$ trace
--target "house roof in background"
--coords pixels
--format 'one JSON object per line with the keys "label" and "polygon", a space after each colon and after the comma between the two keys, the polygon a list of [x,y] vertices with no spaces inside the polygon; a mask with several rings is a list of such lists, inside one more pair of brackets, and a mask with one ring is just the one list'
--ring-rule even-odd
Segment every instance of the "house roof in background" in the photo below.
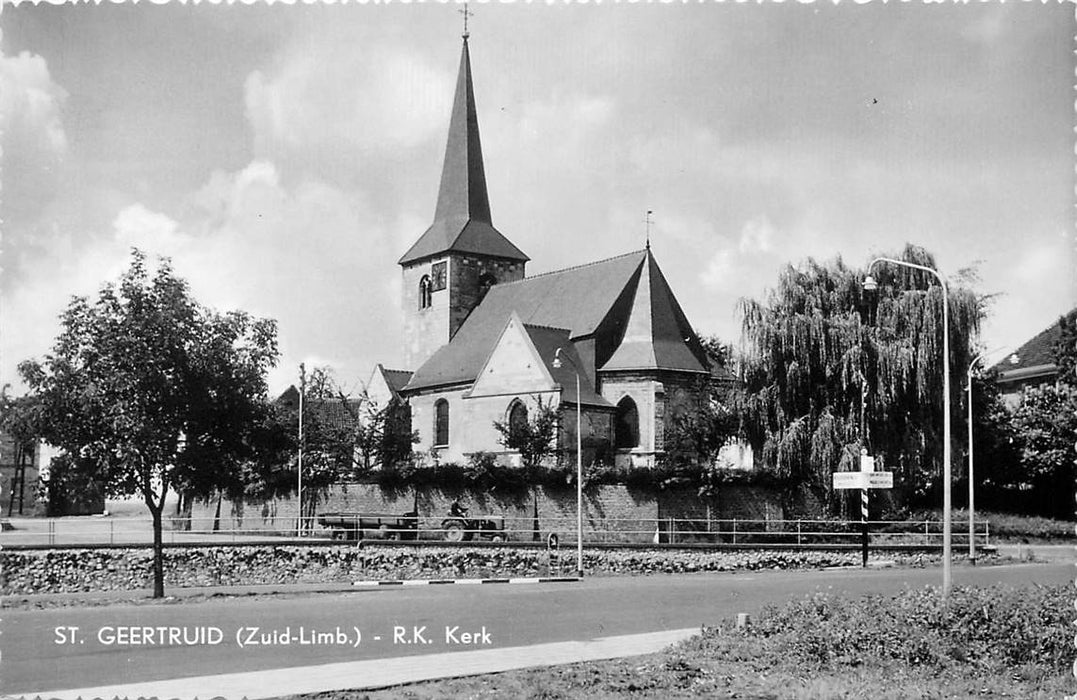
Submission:
{"label": "house roof in background", "polygon": [[[992,367],[999,373],[999,381],[1003,382],[1038,376],[1048,375],[1058,370],[1055,361],[1055,346],[1061,338],[1062,329],[1059,321],[1055,320],[1052,324],[1015,350],[1013,354],[1017,355],[1017,363],[1011,363],[1009,355]],[[1065,315],[1077,313],[1076,308]]]}

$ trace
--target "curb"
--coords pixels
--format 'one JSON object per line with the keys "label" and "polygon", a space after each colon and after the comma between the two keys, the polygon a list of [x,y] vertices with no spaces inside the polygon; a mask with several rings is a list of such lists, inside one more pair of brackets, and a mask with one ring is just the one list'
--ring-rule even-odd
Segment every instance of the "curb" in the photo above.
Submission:
{"label": "curb", "polygon": [[576,582],[581,581],[580,577],[537,577],[466,579],[400,580],[369,580],[352,582],[354,587],[396,586],[448,585],[453,584],[469,585],[488,584],[526,584]]}

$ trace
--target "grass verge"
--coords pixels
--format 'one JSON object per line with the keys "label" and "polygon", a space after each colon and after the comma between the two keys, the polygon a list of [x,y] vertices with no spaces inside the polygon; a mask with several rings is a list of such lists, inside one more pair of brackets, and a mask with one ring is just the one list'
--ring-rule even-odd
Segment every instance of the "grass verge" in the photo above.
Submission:
{"label": "grass verge", "polygon": [[306,700],[432,700],[436,698],[643,698],[778,698],[809,699],[856,698],[885,700],[911,698],[1059,698],[1074,688],[1068,672],[1072,654],[1067,619],[1072,601],[1072,588],[1059,586],[955,588],[948,606],[943,604],[936,588],[910,589],[896,595],[847,598],[826,592],[765,609],[747,630],[736,630],[728,623],[664,652],[647,656],[422,683],[368,692],[345,691],[302,697]]}

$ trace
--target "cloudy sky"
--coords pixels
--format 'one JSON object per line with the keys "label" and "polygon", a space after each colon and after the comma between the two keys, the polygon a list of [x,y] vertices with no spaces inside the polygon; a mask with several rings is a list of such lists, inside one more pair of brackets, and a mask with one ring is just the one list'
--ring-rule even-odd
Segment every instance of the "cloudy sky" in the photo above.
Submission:
{"label": "cloudy sky", "polygon": [[[529,273],[548,271],[642,248],[645,210],[655,210],[651,246],[694,326],[731,342],[739,338],[738,297],[760,297],[786,262],[839,256],[858,266],[909,241],[932,249],[948,274],[978,264],[981,292],[998,294],[984,332],[984,346],[1018,345],[1077,304],[1075,280],[1072,7],[1019,3],[946,6],[821,4],[813,5],[472,5],[472,62],[494,224],[532,258]],[[296,380],[299,361],[331,366],[346,387],[366,379],[376,361],[398,367],[401,326],[399,257],[432,220],[460,44],[459,5],[236,6],[126,5],[35,7],[25,3],[0,14],[0,108],[3,230],[0,287],[0,380],[19,387],[14,365],[47,352],[59,329],[57,317],[72,295],[90,295],[125,268],[130,246],[169,256],[201,301],[222,311],[236,308],[278,320],[282,358],[270,381],[275,391]]]}

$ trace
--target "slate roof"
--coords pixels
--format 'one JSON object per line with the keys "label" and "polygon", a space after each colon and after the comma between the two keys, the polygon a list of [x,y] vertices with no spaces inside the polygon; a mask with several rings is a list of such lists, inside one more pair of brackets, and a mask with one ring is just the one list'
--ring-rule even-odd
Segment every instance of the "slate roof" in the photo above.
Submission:
{"label": "slate roof", "polygon": [[[1055,320],[1052,324],[1021,346],[1015,351],[1018,361],[1012,364],[1008,356],[992,367],[999,372],[999,381],[1013,380],[1057,372],[1054,348],[1061,337],[1062,329],[1059,321]],[[1076,308],[1065,315],[1077,313]]]}
{"label": "slate roof", "polygon": [[[313,417],[335,427],[354,427],[357,421],[357,417],[362,405],[362,399],[347,399],[347,408],[339,398],[323,399],[307,398],[304,402],[304,415]],[[277,403],[291,409],[299,410],[299,391],[294,385],[290,385],[277,399]]]}
{"label": "slate roof", "polygon": [[[580,387],[580,403],[586,405],[613,408],[613,405],[596,392],[588,376],[583,363],[570,339],[570,334],[567,329],[553,328],[524,324],[525,329],[552,377],[562,388],[561,401],[568,403],[577,404],[576,383],[576,367],[579,371]],[[554,367],[553,361],[559,347],[562,355],[561,367]]]}
{"label": "slate roof", "polygon": [[636,289],[631,312],[626,325],[624,336],[616,351],[602,367],[601,371],[667,369],[701,372],[709,371],[693,351],[692,344],[696,344],[695,351],[702,354],[696,336],[653,257],[649,253],[641,269],[641,277]]}
{"label": "slate roof", "polygon": [[511,314],[515,311],[526,326],[563,330],[571,341],[590,336],[611,317],[632,310],[627,319],[612,318],[633,332],[625,337],[633,344],[611,369],[666,369],[703,372],[707,371],[688,346],[698,342],[649,250],[641,250],[597,262],[493,286],[468,317],[455,336],[419,368],[406,387],[407,391],[472,382],[479,373]]}
{"label": "slate roof", "polygon": [[399,264],[406,265],[450,251],[484,255],[527,262],[528,257],[499,232],[492,224],[471,74],[468,44],[466,36],[463,45],[435,214],[433,223],[400,259]]}
{"label": "slate roof", "polygon": [[390,390],[396,395],[404,388],[413,374],[411,371],[387,369],[379,364],[378,368],[381,372]]}

